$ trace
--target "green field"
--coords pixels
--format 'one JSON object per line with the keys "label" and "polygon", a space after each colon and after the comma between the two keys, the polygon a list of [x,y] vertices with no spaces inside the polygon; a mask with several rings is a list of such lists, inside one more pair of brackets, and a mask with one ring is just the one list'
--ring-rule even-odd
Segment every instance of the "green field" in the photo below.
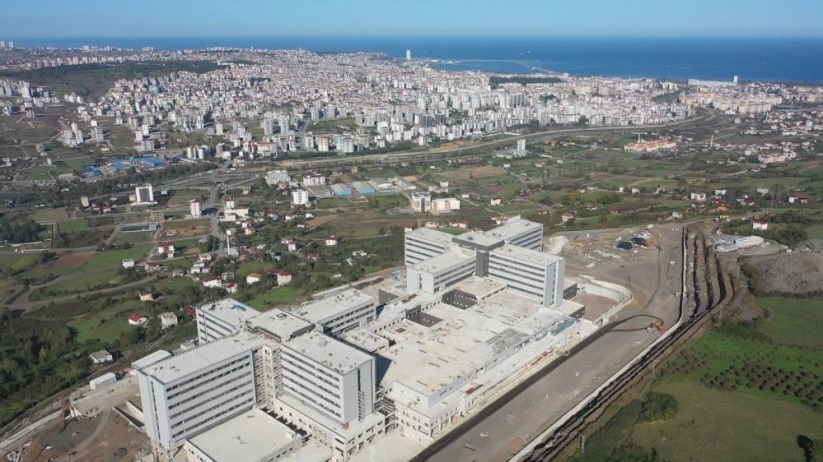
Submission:
{"label": "green field", "polygon": [[808,235],[809,239],[823,239],[823,224],[818,224],[816,225],[812,225],[805,228]]}
{"label": "green field", "polygon": [[288,304],[300,296],[302,292],[296,289],[286,286],[282,287],[279,287],[263,294],[257,296],[247,301],[246,304],[259,310],[263,311],[274,306]]}
{"label": "green field", "polygon": [[641,416],[642,400],[636,400],[624,406],[614,407],[601,428],[591,438],[584,455],[577,454],[574,460],[756,461],[803,460],[804,453],[798,444],[799,439],[808,438],[823,448],[823,360],[823,325],[819,311],[823,306],[823,299],[762,298],[756,301],[771,311],[773,317],[752,323],[733,323],[728,321],[721,327],[714,327],[662,368],[663,374],[650,388],[653,393],[670,395],[677,403],[677,411],[668,417],[649,421]]}
{"label": "green field", "polygon": [[273,264],[269,262],[258,262],[248,261],[240,264],[236,272],[237,278],[245,278],[249,274],[253,272],[261,273],[265,273],[268,269],[275,268]]}
{"label": "green field", "polygon": [[88,272],[77,278],[55,283],[46,287],[39,289],[32,294],[31,300],[41,300],[49,297],[83,293],[94,290],[117,286],[123,279],[118,275],[116,270],[108,271],[98,271]]}
{"label": "green field", "polygon": [[18,254],[14,253],[4,253],[0,255],[0,271],[7,277],[26,270],[36,264],[38,260],[38,253],[32,253]]}
{"label": "green field", "polygon": [[802,460],[803,453],[797,444],[797,436],[804,434],[816,439],[823,437],[820,413],[787,403],[761,397],[708,389],[697,384],[678,381],[663,381],[652,389],[659,393],[666,393],[676,397],[680,408],[674,418],[655,422],[642,422],[635,426],[632,436],[634,443],[647,448],[653,447],[661,460],[676,461],[765,461]]}
{"label": "green field", "polygon": [[134,313],[147,314],[148,306],[144,303],[142,306],[140,301],[125,301],[111,307],[91,314],[69,322],[69,326],[77,330],[77,340],[83,342],[94,340],[98,340],[106,343],[113,342],[119,339],[125,330],[140,328],[128,324],[127,315]]}
{"label": "green field", "polygon": [[61,232],[72,232],[84,230],[88,228],[88,223],[86,219],[73,219],[75,220],[64,221],[59,223],[58,227]]}
{"label": "green field", "polygon": [[773,315],[771,323],[771,334],[773,339],[780,344],[823,349],[823,328],[820,323],[823,318],[823,299],[796,299],[776,297],[766,297],[758,299],[761,305],[770,310]]}

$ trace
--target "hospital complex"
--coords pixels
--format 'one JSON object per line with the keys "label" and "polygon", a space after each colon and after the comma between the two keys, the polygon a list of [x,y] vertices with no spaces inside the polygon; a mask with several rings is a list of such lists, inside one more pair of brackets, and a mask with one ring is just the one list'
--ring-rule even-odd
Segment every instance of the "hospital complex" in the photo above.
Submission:
{"label": "hospital complex", "polygon": [[220,461],[249,460],[314,462],[360,460],[384,447],[393,452],[406,444],[415,454],[527,376],[545,366],[550,359],[595,330],[594,324],[582,318],[584,307],[573,301],[576,286],[565,279],[565,259],[542,251],[543,225],[515,217],[491,231],[473,231],[457,236],[421,227],[405,234],[405,278],[398,273],[393,278],[316,295],[313,301],[286,309],[271,308],[263,313],[232,299],[205,303],[195,309],[199,346],[176,355],[161,350],[135,362],[146,430],[159,460]]}

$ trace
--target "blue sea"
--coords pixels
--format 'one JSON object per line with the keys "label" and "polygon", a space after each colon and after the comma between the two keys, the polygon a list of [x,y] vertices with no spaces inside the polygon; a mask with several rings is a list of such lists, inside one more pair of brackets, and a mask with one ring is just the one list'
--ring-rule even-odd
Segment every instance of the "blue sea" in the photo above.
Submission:
{"label": "blue sea", "polygon": [[574,74],[613,77],[647,77],[684,80],[689,78],[730,80],[737,74],[741,81],[761,81],[823,83],[823,39],[665,39],[497,38],[483,37],[441,38],[376,38],[297,38],[234,37],[230,38],[91,38],[17,40],[18,46],[42,46],[75,47],[85,45],[108,45],[131,48],[153,46],[158,49],[173,50],[224,46],[272,49],[303,49],[321,52],[371,51],[384,53],[395,58],[404,58],[406,49],[410,49],[414,59],[441,60],[435,67],[456,70],[476,70],[505,73],[530,73],[540,71],[551,71]]}

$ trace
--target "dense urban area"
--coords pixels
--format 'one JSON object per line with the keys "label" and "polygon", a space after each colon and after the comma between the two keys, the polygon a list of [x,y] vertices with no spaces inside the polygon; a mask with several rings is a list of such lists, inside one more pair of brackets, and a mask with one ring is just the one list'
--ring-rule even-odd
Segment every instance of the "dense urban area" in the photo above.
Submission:
{"label": "dense urban area", "polygon": [[407,51],[404,60],[378,54],[220,48],[174,51],[108,47],[22,48],[7,40],[0,42],[0,454],[12,462],[58,460],[265,461],[818,460],[823,456],[823,128],[823,86],[753,82],[731,75],[727,81],[604,78],[545,72],[509,74],[446,70]]}

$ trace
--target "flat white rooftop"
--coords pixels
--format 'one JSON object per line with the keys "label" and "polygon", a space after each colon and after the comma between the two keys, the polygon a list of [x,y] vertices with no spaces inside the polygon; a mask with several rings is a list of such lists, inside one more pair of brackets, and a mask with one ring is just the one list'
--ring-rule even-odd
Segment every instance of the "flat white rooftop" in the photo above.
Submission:
{"label": "flat white rooftop", "polygon": [[245,332],[214,341],[140,369],[146,374],[164,383],[170,383],[207,368],[217,363],[242,354],[270,342],[262,336]]}
{"label": "flat white rooftop", "polygon": [[506,288],[506,284],[487,278],[474,276],[461,282],[455,287],[451,288],[474,296],[478,300],[482,300]]}
{"label": "flat white rooftop", "polygon": [[503,239],[490,235],[489,232],[476,231],[472,231],[470,232],[455,236],[454,241],[458,242],[463,241],[485,247],[493,247],[499,245]]}
{"label": "flat white rooftop", "polygon": [[511,219],[506,223],[486,232],[487,236],[504,240],[513,238],[521,235],[525,233],[539,229],[540,229],[542,233],[543,225],[529,220],[519,219]]}
{"label": "flat white rooftop", "polygon": [[422,227],[421,228],[417,228],[410,232],[406,234],[406,236],[419,237],[428,240],[438,242],[445,245],[452,242],[453,235],[436,230]]}
{"label": "flat white rooftop", "polygon": [[314,331],[298,337],[282,345],[282,349],[295,351],[316,362],[340,374],[345,374],[355,369],[364,363],[372,360],[371,356],[333,338]]}
{"label": "flat white rooftop", "polygon": [[276,337],[279,341],[284,342],[292,338],[296,333],[304,331],[307,329],[311,330],[315,325],[281,309],[274,308],[247,321],[247,325],[253,329],[259,329],[264,332]]}
{"label": "flat white rooftop", "polygon": [[353,420],[346,425],[330,418],[316,410],[312,407],[305,404],[299,399],[287,393],[285,393],[274,399],[275,403],[279,402],[298,410],[304,417],[312,421],[316,424],[326,429],[343,440],[348,441],[360,435],[368,429],[374,427],[387,417],[377,412],[370,413],[361,420]]}
{"label": "flat white rooftop", "polygon": [[195,447],[216,462],[251,461],[261,461],[302,439],[301,435],[293,431],[287,426],[259,409],[253,409],[235,417],[188,440],[188,443]]}
{"label": "flat white rooftop", "polygon": [[141,369],[166,359],[172,356],[172,353],[165,350],[158,350],[133,362],[131,367],[134,369]]}
{"label": "flat white rooftop", "polygon": [[214,302],[209,302],[197,307],[198,310],[238,327],[244,322],[260,314],[260,312],[251,307],[231,298],[227,298]]}
{"label": "flat white rooftop", "polygon": [[356,289],[347,289],[325,297],[321,299],[315,300],[296,307],[292,312],[301,318],[311,322],[319,324],[366,303],[375,302],[374,298]]}
{"label": "flat white rooftop", "polygon": [[547,253],[507,244],[490,252],[490,254],[498,254],[541,265],[548,265],[563,260],[563,258],[552,254]]}
{"label": "flat white rooftop", "polygon": [[387,347],[389,343],[387,339],[364,329],[353,329],[345,332],[341,334],[341,337],[348,342],[356,345],[367,351],[373,352],[379,349]]}
{"label": "flat white rooftop", "polygon": [[453,247],[445,253],[409,266],[413,268],[425,272],[437,274],[448,269],[477,259],[473,252]]}

